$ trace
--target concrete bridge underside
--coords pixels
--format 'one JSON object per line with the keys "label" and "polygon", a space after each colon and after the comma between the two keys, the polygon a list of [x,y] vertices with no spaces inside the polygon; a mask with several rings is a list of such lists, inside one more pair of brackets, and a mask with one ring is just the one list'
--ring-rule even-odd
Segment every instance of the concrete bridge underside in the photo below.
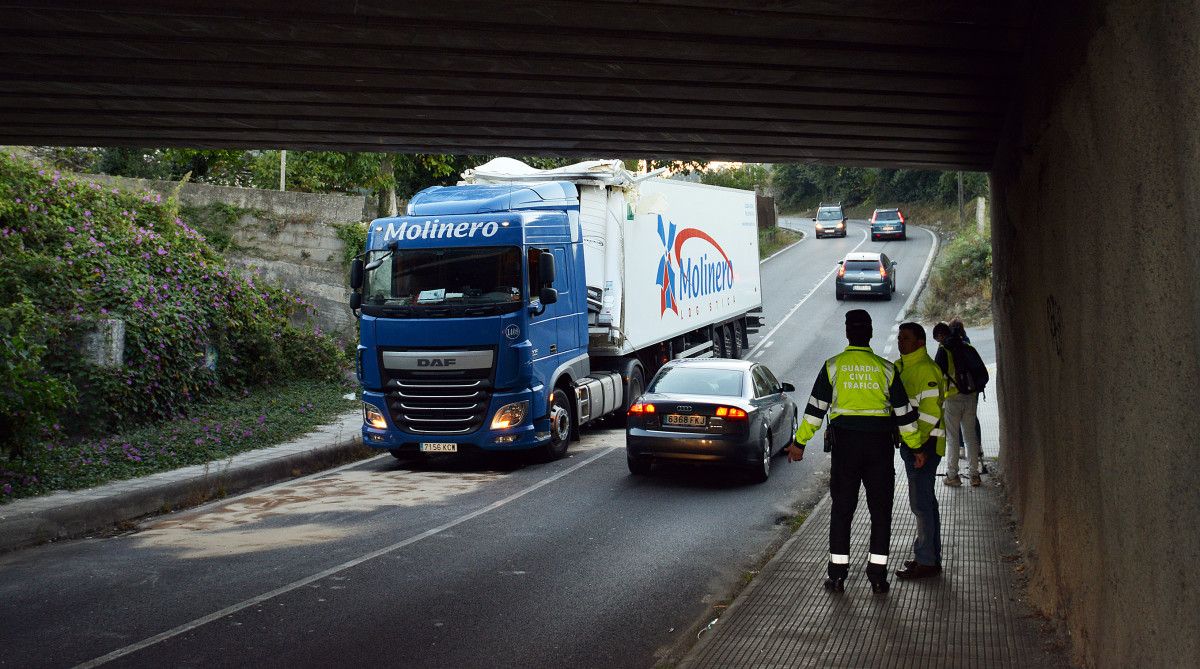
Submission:
{"label": "concrete bridge underside", "polygon": [[1200,185],[1200,5],[1129,0],[1068,0],[1050,3],[1009,2],[777,0],[757,3],[701,0],[589,3],[543,0],[527,3],[260,2],[153,0],[0,2],[0,144],[32,144],[297,148],[747,160],[991,170],[994,194],[994,283],[1003,417],[1002,461],[1023,544],[1032,560],[1031,594],[1043,611],[1066,619],[1077,660],[1095,666],[1200,666],[1199,495],[1189,467],[1200,455],[1199,246]]}

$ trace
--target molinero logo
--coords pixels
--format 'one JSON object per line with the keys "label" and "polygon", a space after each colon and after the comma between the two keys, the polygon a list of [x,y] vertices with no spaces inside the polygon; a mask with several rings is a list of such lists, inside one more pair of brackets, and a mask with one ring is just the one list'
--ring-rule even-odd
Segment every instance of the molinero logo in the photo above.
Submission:
{"label": "molinero logo", "polygon": [[[679,315],[679,305],[681,301],[712,295],[732,289],[734,282],[733,264],[723,248],[707,233],[695,228],[684,228],[679,231],[673,222],[665,221],[660,214],[657,224],[657,231],[663,246],[663,254],[658,265],[656,283],[660,288],[660,316],[669,310]],[[684,245],[690,240],[704,241],[711,249],[694,254],[706,247],[696,244],[689,245],[690,255],[685,258],[682,254]]]}

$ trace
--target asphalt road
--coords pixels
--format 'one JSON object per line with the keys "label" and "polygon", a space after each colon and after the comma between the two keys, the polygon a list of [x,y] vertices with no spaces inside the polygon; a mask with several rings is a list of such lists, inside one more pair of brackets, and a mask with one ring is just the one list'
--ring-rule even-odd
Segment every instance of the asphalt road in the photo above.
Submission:
{"label": "asphalt road", "polygon": [[[441,460],[415,468],[381,457],[144,523],[123,535],[49,545],[0,557],[0,666],[71,666],[105,660],[115,666],[342,666],[364,664],[412,667],[650,667],[680,653],[786,532],[781,522],[799,506],[815,504],[825,492],[826,456],[814,447],[801,464],[776,459],[770,481],[758,486],[724,472],[684,466],[661,468],[650,478],[628,476],[619,429],[592,429],[562,461],[543,465]],[[895,321],[930,253],[932,235],[913,228],[908,241],[871,243],[862,221],[852,221],[847,239],[808,239],[762,265],[767,330],[752,341],[751,355],[797,386],[796,402],[803,406],[820,363],[843,347],[843,313],[862,306],[875,317],[875,350],[894,359]],[[832,272],[846,251],[882,249],[897,260],[900,290],[893,301],[834,301]],[[810,221],[790,223],[811,232]]]}

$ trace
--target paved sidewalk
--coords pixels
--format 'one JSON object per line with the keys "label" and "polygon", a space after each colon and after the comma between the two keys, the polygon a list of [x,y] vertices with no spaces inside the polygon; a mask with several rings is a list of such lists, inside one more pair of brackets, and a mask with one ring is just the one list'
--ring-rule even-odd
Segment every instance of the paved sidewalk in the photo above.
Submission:
{"label": "paved sidewalk", "polygon": [[[852,531],[851,570],[844,594],[830,594],[823,589],[828,551],[829,499],[827,495],[806,521],[681,662],[679,667],[1068,667],[1063,656],[1043,651],[1045,644],[1031,611],[1019,598],[1015,571],[1018,550],[1008,526],[1003,489],[995,478],[985,475],[983,487],[946,488],[940,475],[936,487],[941,511],[944,570],[939,578],[902,582],[891,573],[891,592],[874,596],[864,574],[869,524],[865,498],[861,496]],[[903,465],[896,456],[897,480],[889,570],[895,572],[910,555],[916,525],[907,504],[907,483]],[[998,449],[998,404],[994,396],[979,404],[985,454],[994,473]]]}
{"label": "paved sidewalk", "polygon": [[305,436],[278,446],[250,451],[208,465],[196,465],[76,491],[63,491],[44,496],[19,500],[0,506],[0,553],[45,542],[109,530],[115,526],[151,514],[197,504],[213,498],[229,495],[340,464],[364,454],[360,433],[362,418],[360,412],[353,411]]}

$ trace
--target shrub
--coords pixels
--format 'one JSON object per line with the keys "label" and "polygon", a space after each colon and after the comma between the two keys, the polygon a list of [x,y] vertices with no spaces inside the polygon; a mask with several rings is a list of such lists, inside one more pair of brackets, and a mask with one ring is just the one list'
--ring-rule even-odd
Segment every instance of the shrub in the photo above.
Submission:
{"label": "shrub", "polygon": [[930,321],[943,321],[957,316],[970,324],[989,320],[991,311],[991,283],[992,269],[991,240],[986,236],[971,231],[958,234],[940,253],[929,280],[928,293],[923,309],[925,318]]}
{"label": "shrub", "polygon": [[[80,434],[95,434],[123,425],[184,414],[192,402],[215,395],[220,389],[272,384],[295,378],[336,379],[341,363],[336,345],[307,325],[296,325],[312,307],[288,291],[227,266],[203,235],[172,213],[155,194],[134,195],[41,169],[11,156],[0,156],[0,308],[7,316],[4,347],[0,352],[0,370],[16,379],[3,407],[59,407],[27,414],[29,425],[21,434],[0,433],[0,448],[14,453],[38,431],[57,422]],[[125,321],[124,366],[100,367],[84,362],[78,348],[99,320],[116,318]],[[216,372],[204,366],[209,345],[219,354]]]}

